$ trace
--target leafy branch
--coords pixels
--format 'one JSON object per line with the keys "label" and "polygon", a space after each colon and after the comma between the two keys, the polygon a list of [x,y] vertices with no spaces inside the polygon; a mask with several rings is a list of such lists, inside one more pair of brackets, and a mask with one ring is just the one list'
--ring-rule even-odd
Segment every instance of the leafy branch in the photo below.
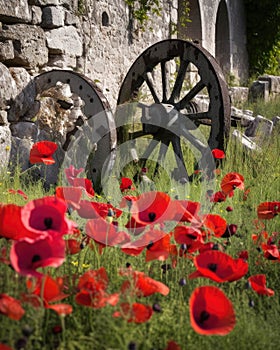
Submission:
{"label": "leafy branch", "polygon": [[160,16],[162,9],[159,0],[125,0],[125,2],[129,8],[131,12],[132,17],[137,21],[141,30],[145,31],[145,29],[146,25],[149,20],[151,15],[153,15]]}

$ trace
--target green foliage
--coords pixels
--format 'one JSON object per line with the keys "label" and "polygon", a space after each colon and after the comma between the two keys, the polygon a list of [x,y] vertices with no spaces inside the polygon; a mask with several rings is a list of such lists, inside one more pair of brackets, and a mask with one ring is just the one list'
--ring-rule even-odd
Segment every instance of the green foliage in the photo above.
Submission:
{"label": "green foliage", "polygon": [[86,3],[85,5],[86,0],[78,0],[78,14],[80,15],[84,15],[86,12]]}
{"label": "green foliage", "polygon": [[266,73],[276,75],[280,75],[280,4],[279,0],[265,0],[261,1],[249,0],[245,0],[245,6],[247,17],[247,35],[250,72],[250,76],[254,75],[258,76]]}
{"label": "green foliage", "polygon": [[128,6],[131,11],[132,17],[137,21],[139,25],[139,29],[145,31],[145,29],[146,25],[150,18],[150,16],[157,15],[155,16],[160,16],[161,14],[162,9],[160,5],[160,1],[158,0],[125,0],[125,2]]}

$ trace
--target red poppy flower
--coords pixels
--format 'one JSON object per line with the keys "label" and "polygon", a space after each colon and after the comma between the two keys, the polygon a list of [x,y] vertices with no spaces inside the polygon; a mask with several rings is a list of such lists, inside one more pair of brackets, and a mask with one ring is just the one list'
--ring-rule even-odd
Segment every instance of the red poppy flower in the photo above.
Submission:
{"label": "red poppy flower", "polygon": [[155,293],[159,293],[165,296],[169,294],[169,289],[166,285],[147,276],[143,272],[128,270],[124,271],[121,271],[121,274],[130,277],[130,279],[123,282],[121,289],[122,293],[128,292],[140,296],[146,297],[151,295]]}
{"label": "red poppy flower", "polygon": [[238,226],[235,224],[230,224],[226,226],[226,229],[225,232],[219,237],[226,238],[230,237],[236,234]]}
{"label": "red poppy flower", "polygon": [[154,242],[151,242],[147,247],[146,254],[146,258],[145,260],[146,262],[154,260],[158,260],[163,261],[168,259],[170,252],[171,247],[170,240],[170,234],[165,234],[162,238]]}
{"label": "red poppy flower", "polygon": [[127,322],[139,323],[143,323],[148,321],[151,317],[153,313],[153,310],[151,306],[142,304],[140,303],[132,303],[134,304],[127,303],[123,303],[119,306],[121,307],[121,311],[116,311],[113,315],[113,317],[122,317],[127,320]]}
{"label": "red poppy flower", "polygon": [[83,218],[88,219],[106,218],[109,214],[117,218],[123,213],[120,209],[113,207],[113,205],[108,203],[94,202],[86,200],[81,200],[80,202],[80,206],[77,210],[78,214]]}
{"label": "red poppy flower", "polygon": [[56,197],[61,199],[65,201],[67,205],[67,207],[73,209],[77,209],[80,207],[79,204],[83,193],[81,188],[77,187],[56,187],[55,192]]}
{"label": "red poppy flower", "polygon": [[183,222],[187,222],[195,224],[198,222],[198,214],[200,210],[200,203],[186,200],[172,200],[174,201],[170,204],[174,206],[174,216],[173,220]]}
{"label": "red poppy flower", "polygon": [[25,311],[22,307],[20,302],[16,299],[6,294],[2,293],[0,295],[0,314],[6,315],[8,317],[14,320],[20,320],[23,316],[25,312]]}
{"label": "red poppy flower", "polygon": [[69,296],[63,292],[64,286],[63,278],[59,277],[55,279],[47,275],[45,275],[36,279],[36,283],[34,285],[34,280],[28,279],[26,283],[29,293],[23,296],[25,301],[31,302],[34,307],[40,307],[43,301],[44,307],[48,307],[49,303],[53,303],[64,299]]}
{"label": "red poppy flower", "polygon": [[275,202],[264,202],[258,205],[257,210],[257,214],[259,219],[266,220],[273,219],[279,212],[280,214],[280,202]]}
{"label": "red poppy flower", "polygon": [[100,217],[99,219],[93,219],[88,221],[86,225],[85,229],[87,236],[91,238],[98,244],[102,247],[109,246],[116,246],[126,242],[130,240],[129,235],[122,231],[118,232],[117,231],[114,225],[109,223]]}
{"label": "red poppy flower", "polygon": [[203,215],[202,220],[203,226],[208,230],[210,234],[212,234],[216,237],[222,237],[225,232],[227,228],[227,223],[225,219],[220,216],[216,214],[208,214],[204,216]]}
{"label": "red poppy flower", "polygon": [[5,344],[0,344],[0,350],[14,350],[12,348]]}
{"label": "red poppy flower", "polygon": [[223,252],[215,250],[207,250],[194,258],[194,264],[198,270],[188,276],[190,279],[198,277],[205,277],[217,282],[231,282],[239,279],[243,277],[248,271],[248,263],[241,259],[234,259],[230,256]]}
{"label": "red poppy flower", "polygon": [[68,239],[65,241],[66,245],[66,253],[72,255],[79,253],[82,249],[81,246],[81,242],[75,239]]}
{"label": "red poppy flower", "polygon": [[222,192],[226,195],[227,195],[231,192],[237,188],[238,188],[242,190],[244,189],[244,178],[241,174],[234,172],[232,172],[225,175],[221,182],[221,186]]}
{"label": "red poppy flower", "polygon": [[249,277],[248,280],[253,290],[257,292],[258,294],[263,295],[272,296],[274,295],[274,291],[273,290],[266,287],[266,275],[262,274],[258,274]]}
{"label": "red poppy flower", "polygon": [[240,258],[246,261],[248,260],[249,256],[249,254],[247,250],[243,250],[238,253],[238,258]]}
{"label": "red poppy flower", "polygon": [[49,141],[40,141],[38,142],[33,144],[32,148],[31,148],[29,160],[31,164],[42,163],[47,164],[45,165],[50,165],[55,163],[55,161],[52,157],[55,152],[57,149],[57,144],[53,142]]}
{"label": "red poppy flower", "polygon": [[175,241],[179,244],[186,244],[187,246],[191,246],[195,243],[199,243],[198,246],[199,246],[204,243],[204,238],[200,229],[190,226],[185,226],[179,225],[175,227],[174,232],[174,237]]}
{"label": "red poppy flower", "polygon": [[98,308],[102,308],[108,304],[113,306],[117,304],[119,300],[119,294],[117,293],[110,295],[106,293],[106,289],[108,285],[109,280],[108,279],[107,273],[104,267],[99,268],[101,269],[96,270],[92,270],[88,271],[80,277],[78,284],[78,288],[79,292],[76,294],[75,299],[76,303],[82,305],[89,307]]}
{"label": "red poppy flower", "polygon": [[30,231],[36,231],[42,234],[48,231],[56,231],[62,235],[71,233],[76,226],[76,224],[66,218],[66,214],[67,208],[65,201],[54,196],[50,196],[33,200],[22,207],[21,214],[21,218],[22,222],[26,228]]}
{"label": "red poppy flower", "polygon": [[226,200],[227,196],[228,195],[226,195],[221,191],[217,191],[219,192],[216,192],[210,196],[210,202],[218,203],[220,202],[224,202]]}
{"label": "red poppy flower", "polygon": [[42,273],[36,271],[38,268],[47,266],[58,267],[64,262],[65,258],[65,242],[60,235],[55,234],[49,235],[43,238],[41,238],[35,241],[34,240],[26,239],[18,241],[14,241],[10,253],[10,260],[13,267],[17,272],[23,275],[39,277],[42,276]]}
{"label": "red poppy flower", "polygon": [[28,199],[28,197],[22,190],[18,189],[19,190],[9,189],[8,192],[12,194],[20,194],[18,195],[22,196],[23,199],[26,200]]}
{"label": "red poppy flower", "polygon": [[68,169],[67,167],[64,171],[69,184],[72,186],[73,186],[73,181],[80,173],[84,171],[84,169],[83,168],[77,169],[72,165],[70,165]]}
{"label": "red poppy flower", "polygon": [[73,181],[73,186],[78,187],[82,187],[85,191],[88,197],[94,197],[95,193],[92,185],[92,181],[86,178],[74,178]]}
{"label": "red poppy flower", "polygon": [[223,151],[219,149],[213,149],[211,152],[213,157],[216,159],[223,159],[225,158],[225,154],[224,151]]}
{"label": "red poppy flower", "polygon": [[34,281],[27,280],[27,287],[30,293],[23,295],[23,299],[27,302],[29,302],[35,307],[40,307],[43,303],[44,308],[53,309],[58,315],[64,316],[72,313],[73,309],[71,305],[59,303],[60,304],[49,304],[51,303],[59,301],[69,296],[63,292],[64,284],[63,279],[61,278],[54,279],[49,276],[45,276],[37,279],[34,286]]}
{"label": "red poppy flower", "polygon": [[[36,239],[40,237],[40,232],[34,230],[30,230],[24,226],[21,217],[22,207],[14,204],[8,204],[4,205],[0,205],[0,218],[1,216],[0,225],[0,236],[9,239],[17,240],[25,238]],[[46,232],[41,232],[42,236],[46,234]]]}
{"label": "red poppy flower", "polygon": [[136,189],[132,186],[133,184],[133,183],[131,179],[126,177],[123,177],[121,180],[120,188],[121,192],[124,192],[126,190],[134,190]]}
{"label": "red poppy flower", "polygon": [[68,304],[51,304],[53,305],[48,305],[46,308],[54,310],[58,315],[63,316],[70,314],[73,312],[73,309],[72,305]]}
{"label": "red poppy flower", "polygon": [[121,248],[124,253],[131,255],[139,255],[144,249],[145,248],[160,240],[167,235],[166,234],[166,233],[160,230],[157,230],[152,228],[147,230],[142,234],[140,238],[133,241],[132,240],[128,240],[122,244]]}
{"label": "red poppy flower", "polygon": [[235,326],[236,320],[234,310],[231,302],[219,288],[212,286],[203,286],[195,289],[192,294],[189,301],[190,313],[190,320],[192,328],[198,333],[204,335],[225,335],[231,332]]}
{"label": "red poppy flower", "polygon": [[280,253],[278,247],[274,244],[267,244],[263,243],[262,242],[261,247],[264,253],[264,257],[269,260],[280,260]]}
{"label": "red poppy flower", "polygon": [[174,215],[174,213],[170,205],[171,199],[166,193],[162,192],[154,191],[146,192],[140,195],[137,200],[132,202],[131,210],[132,216],[136,223],[145,226],[148,224],[156,224],[162,222],[166,220],[171,220]]}
{"label": "red poppy flower", "polygon": [[166,346],[165,350],[181,350],[181,348],[176,342],[171,340],[172,341],[168,341],[167,348]]}

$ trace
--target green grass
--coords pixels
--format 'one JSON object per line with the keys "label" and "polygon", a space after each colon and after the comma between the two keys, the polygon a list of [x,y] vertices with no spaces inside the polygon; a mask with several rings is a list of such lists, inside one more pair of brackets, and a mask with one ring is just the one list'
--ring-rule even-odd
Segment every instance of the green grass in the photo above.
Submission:
{"label": "green grass", "polygon": [[[177,267],[164,273],[161,267],[162,261],[145,262],[144,252],[135,257],[123,254],[117,247],[109,247],[103,250],[102,256],[87,246],[80,254],[68,257],[64,264],[59,268],[50,270],[54,276],[64,276],[71,295],[64,301],[73,305],[73,313],[61,319],[54,311],[40,308],[36,309],[24,302],[25,316],[19,321],[14,321],[0,314],[0,342],[8,344],[14,349],[21,348],[14,345],[25,336],[21,333],[26,325],[34,330],[27,339],[25,349],[35,350],[74,349],[122,350],[129,349],[129,343],[134,342],[137,350],[165,349],[169,340],[174,340],[184,349],[207,349],[274,350],[278,348],[280,343],[279,322],[280,307],[279,298],[280,285],[279,262],[266,260],[252,242],[251,235],[257,232],[253,221],[257,218],[256,208],[259,203],[266,201],[280,201],[280,161],[279,157],[280,147],[279,135],[275,135],[270,144],[265,147],[261,153],[245,153],[241,146],[230,140],[227,150],[227,155],[220,174],[216,179],[217,187],[226,172],[239,172],[245,177],[245,188],[250,188],[248,199],[243,201],[243,191],[235,190],[235,195],[224,202],[213,205],[210,212],[223,216],[229,224],[234,223],[238,225],[238,235],[230,238],[225,252],[236,258],[239,251],[247,249],[249,253],[249,272],[244,278],[235,282],[220,284],[201,278],[188,281],[187,276],[195,270],[190,260],[179,257]],[[135,270],[141,271],[169,286],[171,292],[166,296],[157,294],[136,300],[151,305],[156,302],[160,304],[162,312],[153,314],[151,320],[143,324],[129,323],[122,319],[111,317],[117,307],[107,306],[101,309],[88,308],[77,305],[74,300],[75,290],[74,276],[77,278],[88,269],[97,269],[104,265],[109,276],[109,294],[119,291],[123,279],[118,273],[119,269],[125,266],[129,262]],[[237,321],[234,330],[226,336],[203,336],[196,333],[190,325],[188,300],[193,290],[201,285],[214,285],[222,289],[233,304]],[[53,189],[46,193],[41,182],[34,183],[23,180],[17,171],[12,178],[10,173],[2,174],[0,189],[0,203],[15,203],[23,206],[25,202],[21,197],[8,193],[8,188],[21,189],[25,191],[30,200],[51,194]],[[6,293],[20,300],[22,293],[26,291],[25,282],[26,278],[15,273],[8,265],[0,264],[0,293]],[[276,292],[273,297],[260,296],[246,287],[247,277],[259,273],[265,273],[267,277],[267,285]],[[202,200],[201,184],[197,182],[191,185],[188,200]],[[264,223],[267,233],[279,232],[279,216]],[[170,184],[166,185],[165,178],[158,176],[156,180],[161,190],[168,188],[171,196],[175,197]],[[11,243],[1,238],[0,247],[9,247]],[[54,328],[61,324],[63,331],[55,335]],[[187,278],[187,284],[182,287],[178,283],[181,278]],[[232,212],[225,211],[228,205],[234,207]],[[254,307],[249,306],[249,300],[254,300]]]}

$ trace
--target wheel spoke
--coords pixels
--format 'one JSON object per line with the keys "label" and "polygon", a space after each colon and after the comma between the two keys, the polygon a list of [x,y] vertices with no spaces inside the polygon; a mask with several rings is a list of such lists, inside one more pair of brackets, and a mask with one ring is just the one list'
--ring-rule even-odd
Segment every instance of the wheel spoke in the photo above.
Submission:
{"label": "wheel spoke", "polygon": [[160,103],[159,97],[158,96],[155,90],[152,77],[150,72],[148,72],[144,74],[143,77],[145,80],[147,84],[152,95],[155,102],[156,103]]}
{"label": "wheel spoke", "polygon": [[174,135],[174,137],[171,142],[176,156],[176,162],[179,170],[180,178],[188,178],[188,175],[187,170],[185,166],[183,154],[180,142],[180,137]]}
{"label": "wheel spoke", "polygon": [[145,159],[149,158],[149,157],[158,144],[158,141],[154,136],[152,140],[151,138],[149,145],[148,143],[148,146],[145,151],[141,157],[141,158]]}
{"label": "wheel spoke", "polygon": [[167,102],[167,95],[170,93],[169,88],[169,82],[167,74],[168,73],[166,65],[167,62],[165,61],[163,62],[161,62],[161,67],[162,85],[162,102],[165,103]]}
{"label": "wheel spoke", "polygon": [[202,154],[207,151],[208,147],[208,146],[203,143],[202,141],[197,138],[185,128],[181,128],[183,129],[181,131],[183,136],[198,150],[199,150],[201,154]]}
{"label": "wheel spoke", "polygon": [[180,115],[186,116],[189,120],[194,121],[206,119],[211,119],[210,115],[209,117],[209,112],[199,112],[197,113],[193,113],[183,114],[183,113]]}
{"label": "wheel spoke", "polygon": [[187,68],[189,64],[189,61],[185,60],[181,60],[180,62],[180,66],[178,72],[170,98],[168,102],[170,103],[174,103],[175,99],[179,98],[182,87],[184,81]]}
{"label": "wheel spoke", "polygon": [[186,105],[202,90],[205,86],[205,84],[201,79],[180,101],[175,105],[178,110],[180,110],[186,107]]}
{"label": "wheel spoke", "polygon": [[169,146],[170,142],[169,140],[167,141],[162,141],[160,145],[159,153],[158,154],[157,163],[155,168],[154,175],[156,175],[157,174],[159,169],[159,165],[161,165],[165,157]]}

